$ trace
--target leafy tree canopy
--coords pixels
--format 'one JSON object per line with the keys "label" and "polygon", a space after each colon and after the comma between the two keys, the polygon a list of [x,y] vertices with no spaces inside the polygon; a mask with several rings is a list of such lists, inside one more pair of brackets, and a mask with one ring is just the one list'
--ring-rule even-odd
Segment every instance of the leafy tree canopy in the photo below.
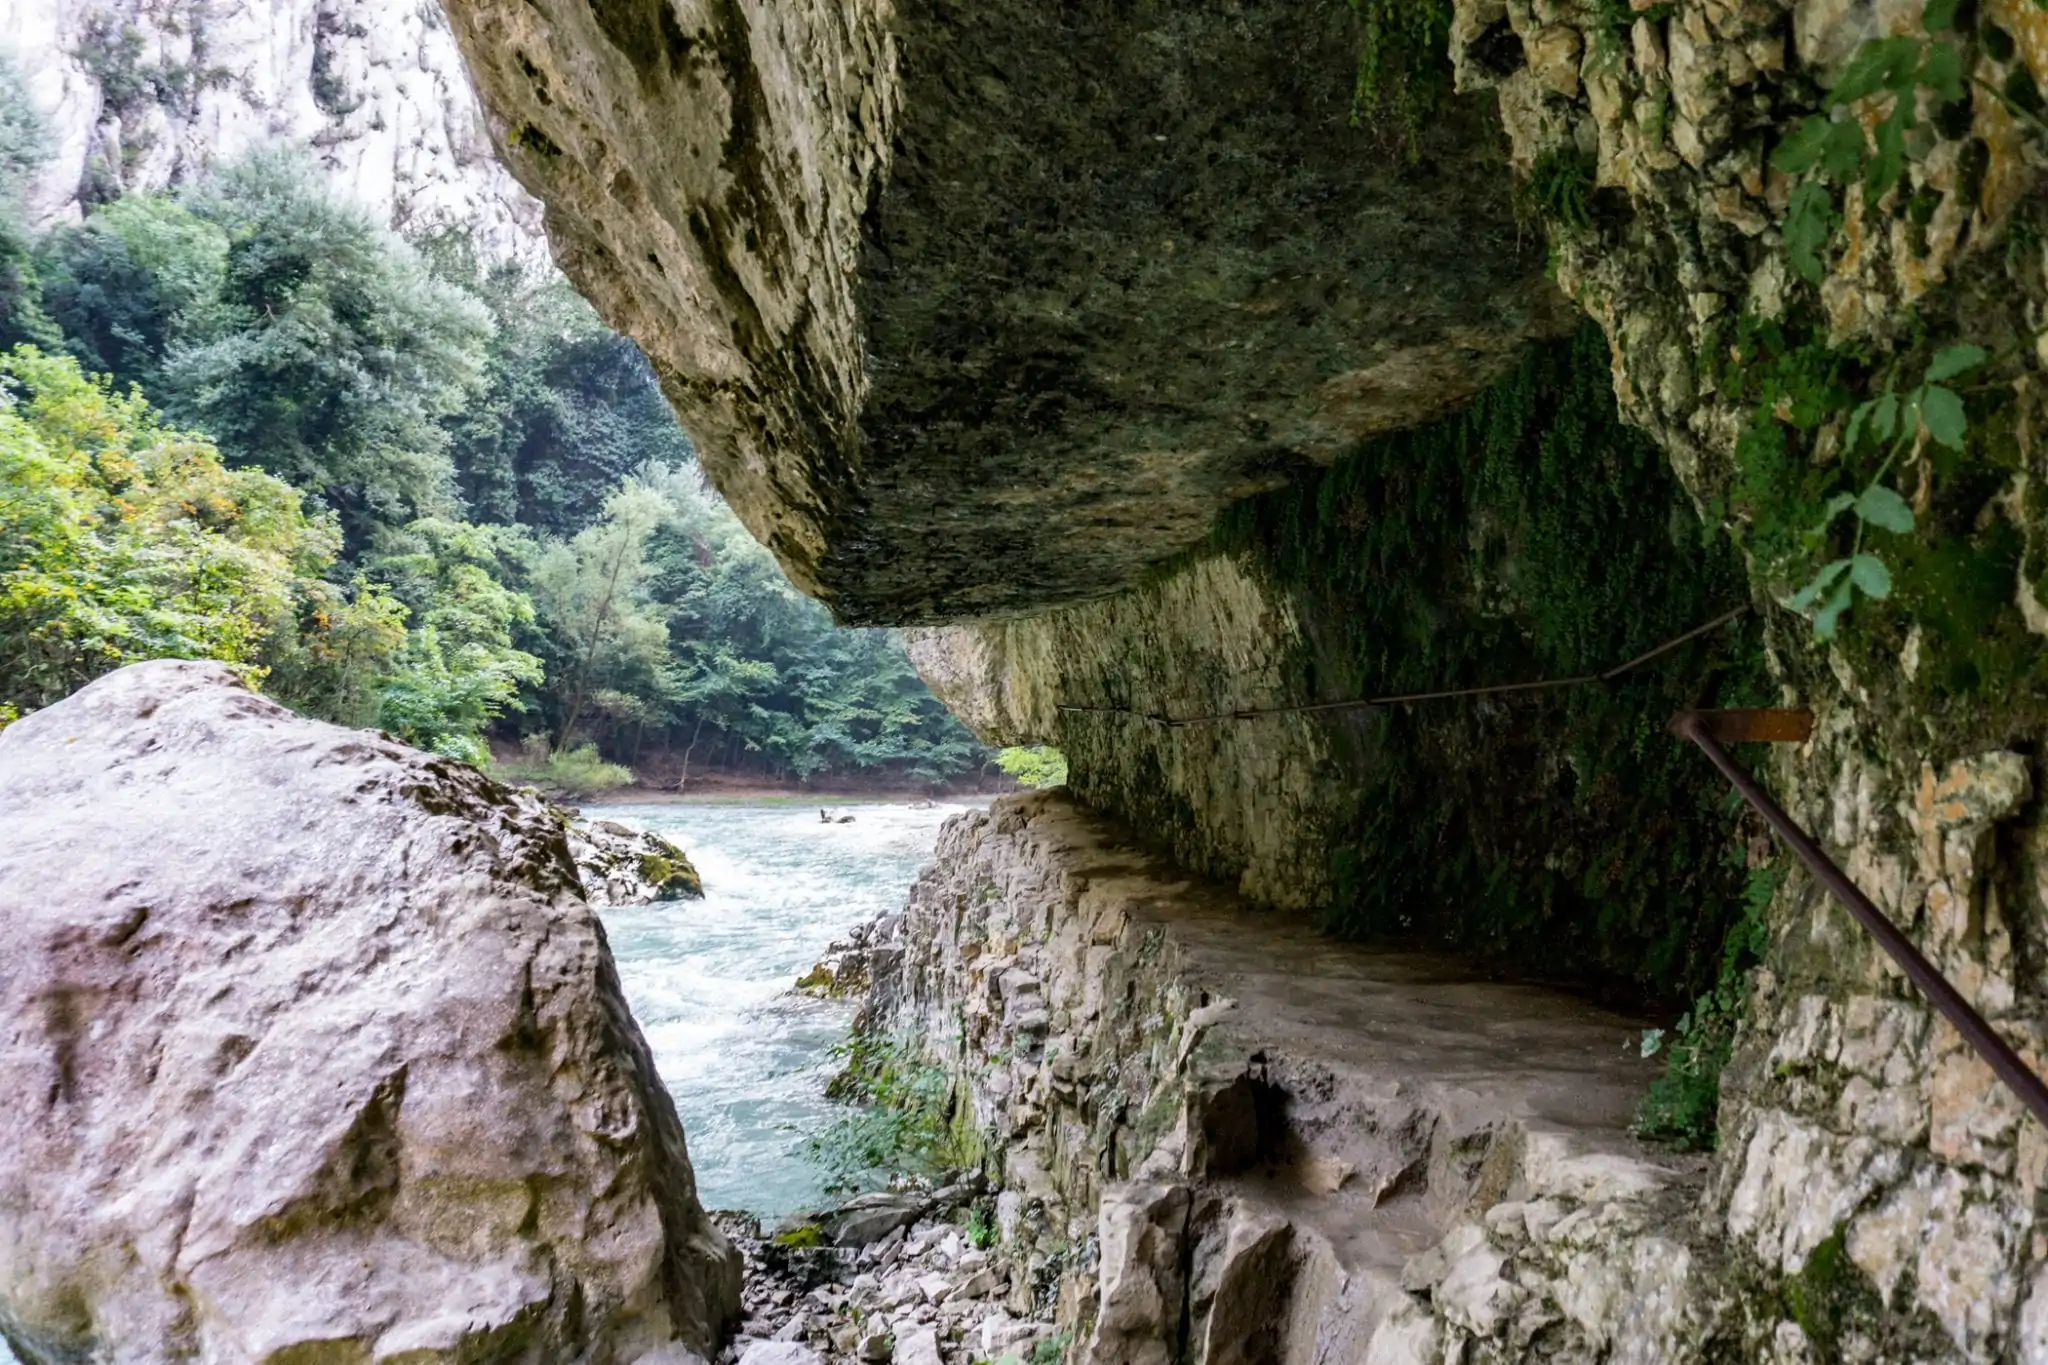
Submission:
{"label": "leafy tree canopy", "polygon": [[708,488],[643,356],[554,275],[515,263],[483,264],[459,234],[408,245],[327,192],[298,153],[262,151],[175,195],[131,195],[96,206],[84,223],[34,237],[17,193],[41,154],[42,132],[15,78],[0,65],[0,343],[28,341],[0,370],[9,393],[0,456],[0,707],[36,707],[133,658],[220,658],[288,705],[347,724],[382,727],[421,747],[482,763],[488,735],[525,739],[550,778],[653,755],[676,784],[711,765],[793,778],[868,772],[935,782],[980,767],[987,755],[923,689],[890,631],[844,631],[797,591]]}
{"label": "leafy tree canopy", "polygon": [[339,540],[331,520],[306,517],[297,491],[259,471],[229,469],[206,439],[165,426],[139,394],[117,395],[107,380],[87,378],[74,361],[21,346],[0,362],[0,626],[0,699],[22,709],[45,705],[113,667],[141,659],[165,657],[220,659],[259,681],[275,637],[292,632],[300,589],[332,560]]}
{"label": "leafy tree canopy", "polygon": [[469,294],[432,276],[418,255],[362,213],[324,193],[300,157],[265,151],[231,167],[190,198],[192,213],[226,233],[227,245],[218,303],[197,340],[173,348],[164,359],[162,382],[168,411],[214,435],[224,452],[315,492],[340,513],[353,550],[376,523],[406,520],[453,506],[446,420],[459,413],[481,385],[492,326],[487,310]]}

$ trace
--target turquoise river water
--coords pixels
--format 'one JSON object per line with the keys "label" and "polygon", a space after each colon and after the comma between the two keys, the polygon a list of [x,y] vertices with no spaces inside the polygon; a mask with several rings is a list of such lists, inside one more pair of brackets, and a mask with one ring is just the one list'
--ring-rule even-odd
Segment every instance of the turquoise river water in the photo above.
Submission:
{"label": "turquoise river water", "polygon": [[[852,815],[851,824],[822,824],[815,805],[733,804],[606,806],[586,813],[658,831],[685,849],[703,876],[705,900],[606,910],[601,913],[632,1009],[650,1041],[657,1065],[682,1114],[703,1205],[780,1216],[820,1197],[823,1177],[807,1152],[807,1140],[829,1124],[834,1110],[821,1092],[832,1071],[831,1049],[844,1035],[852,1005],[797,996],[790,987],[850,926],[901,906],[909,886],[932,853],[941,824],[959,805],[920,809],[897,803],[833,806],[833,816]],[[14,1356],[0,1343],[0,1365],[13,1365]]]}
{"label": "turquoise river water", "polygon": [[831,1119],[834,1108],[821,1093],[832,1072],[831,1047],[844,1037],[852,1006],[792,994],[792,983],[815,963],[831,940],[855,924],[900,907],[917,872],[930,858],[940,826],[960,806],[834,805],[833,816],[854,816],[850,824],[823,824],[815,806],[705,805],[595,807],[587,813],[658,831],[685,849],[704,878],[705,900],[606,910],[602,914],[628,998],[682,1116],[703,1205],[780,1216],[820,1197],[822,1179],[805,1146]]}

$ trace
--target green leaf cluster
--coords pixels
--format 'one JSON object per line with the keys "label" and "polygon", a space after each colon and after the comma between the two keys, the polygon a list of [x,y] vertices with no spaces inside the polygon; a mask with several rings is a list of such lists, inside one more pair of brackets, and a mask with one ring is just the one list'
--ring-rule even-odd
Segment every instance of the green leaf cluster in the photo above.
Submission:
{"label": "green leaf cluster", "polygon": [[1750,869],[1741,892],[1741,912],[1723,939],[1719,976],[1712,987],[1698,997],[1668,1033],[1655,1029],[1644,1034],[1643,1053],[1647,1056],[1662,1052],[1668,1057],[1665,1073],[1653,1082],[1633,1125],[1639,1136],[1691,1150],[1711,1150],[1716,1136],[1720,1076],[1732,1051],[1735,1031],[1749,999],[1754,967],[1762,960],[1768,944],[1768,910],[1785,874],[1781,866]]}
{"label": "green leaf cluster", "polygon": [[[1789,261],[1800,275],[1816,285],[1826,277],[1825,249],[1842,218],[1836,194],[1857,190],[1869,208],[1901,184],[1909,157],[1922,160],[1936,143],[1939,129],[1956,122],[1949,110],[1967,100],[1962,57],[1955,43],[1921,35],[1898,35],[1869,40],[1857,50],[1826,97],[1824,112],[1807,117],[1773,152],[1772,165],[1789,176],[1811,175],[1792,190],[1783,230]],[[1956,0],[1932,0],[1925,11],[1929,32],[1943,32],[1953,26]],[[1855,106],[1873,98],[1889,100],[1889,108],[1867,132]],[[1922,91],[1935,103],[1932,117],[1922,117]]]}
{"label": "green leaf cluster", "polygon": [[946,1072],[928,1057],[915,1039],[855,1028],[832,1052],[842,1068],[828,1085],[826,1095],[848,1109],[807,1145],[827,1174],[827,1188],[842,1192],[872,1187],[904,1174],[938,1178],[977,1164],[977,1139]]}
{"label": "green leaf cluster", "polygon": [[1026,787],[1043,789],[1065,785],[1069,775],[1067,759],[1058,749],[1049,746],[1008,747],[998,752],[996,761],[1001,770]]}
{"label": "green leaf cluster", "polygon": [[138,394],[118,395],[107,380],[87,377],[73,361],[23,346],[0,357],[0,664],[0,699],[20,711],[46,705],[112,668],[137,660],[163,657],[219,660],[260,682],[277,651],[295,638],[297,610],[318,596],[317,576],[333,559],[338,541],[331,521],[305,516],[297,491],[259,471],[230,469],[207,439],[166,425]]}
{"label": "green leaf cluster", "polygon": [[1387,119],[1398,133],[1411,159],[1418,155],[1420,132],[1426,120],[1449,94],[1451,82],[1447,54],[1452,12],[1445,0],[1349,0],[1359,22],[1359,44],[1352,115],[1354,122]]}

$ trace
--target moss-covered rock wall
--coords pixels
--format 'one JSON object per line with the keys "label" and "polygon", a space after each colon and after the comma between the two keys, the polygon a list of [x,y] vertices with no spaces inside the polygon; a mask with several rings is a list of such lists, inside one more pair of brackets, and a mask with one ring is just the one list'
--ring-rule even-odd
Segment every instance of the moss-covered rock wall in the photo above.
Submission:
{"label": "moss-covered rock wall", "polygon": [[1458,417],[1364,445],[1294,487],[1239,504],[1217,524],[1208,546],[1126,601],[919,640],[916,649],[942,690],[970,692],[991,658],[1035,681],[980,723],[1059,743],[1084,801],[1118,813],[1190,867],[1228,879],[1267,904],[1315,908],[1342,935],[1454,945],[1529,972],[1578,979],[1654,998],[1688,999],[1715,979],[1724,931],[1738,907],[1745,855],[1717,778],[1665,726],[1686,705],[1768,701],[1755,621],[1743,618],[1608,684],[1312,714],[1287,707],[1602,673],[1749,602],[1742,567],[1725,540],[1705,535],[1656,446],[1616,418],[1605,342],[1592,330],[1536,350]]}

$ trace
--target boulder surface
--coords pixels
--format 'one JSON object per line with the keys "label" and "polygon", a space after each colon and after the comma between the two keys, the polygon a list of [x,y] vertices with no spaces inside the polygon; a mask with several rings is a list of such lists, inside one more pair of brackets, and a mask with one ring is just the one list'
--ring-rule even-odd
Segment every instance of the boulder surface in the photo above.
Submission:
{"label": "boulder surface", "polygon": [[680,1121],[625,1004],[600,924],[580,895],[560,826],[543,806],[465,768],[374,735],[306,720],[248,691],[218,665],[160,661],[127,667],[0,734],[0,1092],[0,1333],[27,1362],[504,1362],[683,1365],[711,1352],[738,1306],[739,1259],[699,1206]]}
{"label": "boulder surface", "polygon": [[569,849],[589,903],[601,907],[633,905],[703,898],[704,892],[700,874],[682,850],[661,835],[608,820],[580,821],[572,816],[564,820]]}

